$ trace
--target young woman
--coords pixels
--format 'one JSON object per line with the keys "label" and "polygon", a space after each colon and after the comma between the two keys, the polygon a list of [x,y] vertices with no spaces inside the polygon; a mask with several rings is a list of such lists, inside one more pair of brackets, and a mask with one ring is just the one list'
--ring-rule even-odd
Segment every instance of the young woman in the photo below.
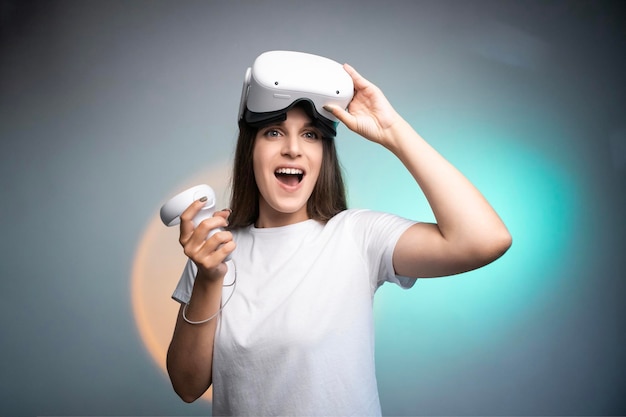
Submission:
{"label": "young woman", "polygon": [[[501,219],[475,187],[413,130],[393,108],[379,89],[348,65],[343,66],[354,82],[355,94],[347,110],[336,107],[326,108],[356,134],[379,144],[396,155],[414,177],[434,212],[436,224],[414,222],[386,213],[347,209],[341,175],[335,152],[334,140],[317,120],[308,103],[303,102],[287,110],[285,119],[253,128],[242,121],[235,159],[231,208],[217,213],[194,229],[192,219],[204,204],[201,200],[195,202],[181,215],[180,242],[189,261],[173,297],[182,303],[166,362],[174,390],[188,403],[197,399],[213,384],[213,415],[381,415],[374,366],[373,296],[377,288],[388,280],[408,289],[417,278],[446,276],[475,269],[494,261],[509,248],[512,239]],[[210,230],[220,227],[229,228],[205,240]],[[223,262],[230,253],[234,262]]]}

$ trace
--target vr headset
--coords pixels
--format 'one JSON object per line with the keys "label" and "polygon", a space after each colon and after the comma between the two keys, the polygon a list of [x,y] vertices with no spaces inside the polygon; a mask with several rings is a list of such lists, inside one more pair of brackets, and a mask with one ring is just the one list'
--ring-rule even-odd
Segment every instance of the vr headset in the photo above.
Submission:
{"label": "vr headset", "polygon": [[339,63],[324,57],[300,52],[286,51],[269,51],[258,56],[251,67],[246,70],[239,110],[239,121],[243,121],[253,127],[260,127],[272,123],[284,121],[288,110],[297,105],[301,105],[324,137],[335,137],[338,120],[330,113],[323,109],[324,105],[333,104],[345,109],[353,98],[354,86],[350,76]]}

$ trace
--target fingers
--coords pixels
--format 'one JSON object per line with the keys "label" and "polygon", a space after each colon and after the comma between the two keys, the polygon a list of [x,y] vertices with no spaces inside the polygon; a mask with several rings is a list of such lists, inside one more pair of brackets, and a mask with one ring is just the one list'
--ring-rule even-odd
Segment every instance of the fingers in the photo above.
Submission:
{"label": "fingers", "polygon": [[180,216],[180,233],[179,242],[184,246],[185,242],[189,240],[194,231],[195,227],[193,220],[198,213],[204,206],[206,199],[200,199],[193,202]]}
{"label": "fingers", "polygon": [[226,208],[214,213],[214,216],[219,216],[224,218],[227,220],[230,215],[232,211],[228,208]]}
{"label": "fingers", "polygon": [[[226,236],[222,234],[214,238],[214,232],[219,228],[224,228],[228,226],[228,218],[230,214],[230,209],[225,209],[214,213],[213,217],[207,218],[202,221],[196,226],[194,220],[200,211],[204,206],[206,199],[200,199],[193,202],[180,216],[180,231],[179,242],[183,246],[185,254],[192,259],[205,257],[207,252],[209,253],[214,252],[220,246],[232,239],[232,235],[228,232]],[[224,256],[228,255],[229,251]]]}
{"label": "fingers", "polygon": [[324,109],[334,115],[340,121],[349,128],[353,130],[353,126],[357,124],[354,116],[347,111],[335,105],[328,104],[323,106]]}
{"label": "fingers", "polygon": [[[200,242],[196,242],[194,237],[184,248],[184,253],[198,265],[208,269],[213,268],[224,262],[224,260],[235,248],[235,244],[233,240],[233,236],[231,232],[217,229],[211,229],[208,233],[208,238]],[[206,220],[198,226],[200,236],[206,233],[208,220]]]}
{"label": "fingers", "polygon": [[361,90],[373,84],[367,80],[350,65],[346,63],[343,66],[346,71],[350,75],[352,79],[354,84],[355,90]]}

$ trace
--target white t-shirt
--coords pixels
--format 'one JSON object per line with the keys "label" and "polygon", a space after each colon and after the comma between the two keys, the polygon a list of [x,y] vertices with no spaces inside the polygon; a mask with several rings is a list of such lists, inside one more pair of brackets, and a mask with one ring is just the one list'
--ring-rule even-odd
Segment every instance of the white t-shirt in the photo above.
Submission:
{"label": "white t-shirt", "polygon": [[[256,228],[252,226],[232,232],[237,246],[233,254],[225,280],[222,302],[228,301],[219,318],[214,348],[213,371],[213,415],[354,416],[381,415],[375,374],[374,355],[373,297],[376,289],[387,280],[409,289],[416,280],[395,276],[391,256],[400,235],[415,222],[397,216],[365,210],[345,210],[325,224],[312,220],[276,228]],[[190,260],[172,297],[182,303],[188,303],[197,269]]]}

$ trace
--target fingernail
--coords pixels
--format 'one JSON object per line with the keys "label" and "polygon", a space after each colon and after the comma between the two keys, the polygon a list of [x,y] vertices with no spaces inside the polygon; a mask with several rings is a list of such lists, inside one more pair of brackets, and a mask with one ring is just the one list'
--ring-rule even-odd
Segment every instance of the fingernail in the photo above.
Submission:
{"label": "fingernail", "polygon": [[232,213],[232,210],[229,208],[225,208],[221,210],[224,211],[229,211],[227,212]]}
{"label": "fingernail", "polygon": [[325,110],[330,113],[332,113],[333,109],[332,106],[328,105],[324,105],[323,108]]}
{"label": "fingernail", "polygon": [[203,197],[198,200],[201,202],[206,202],[208,199],[208,197],[206,196]]}

